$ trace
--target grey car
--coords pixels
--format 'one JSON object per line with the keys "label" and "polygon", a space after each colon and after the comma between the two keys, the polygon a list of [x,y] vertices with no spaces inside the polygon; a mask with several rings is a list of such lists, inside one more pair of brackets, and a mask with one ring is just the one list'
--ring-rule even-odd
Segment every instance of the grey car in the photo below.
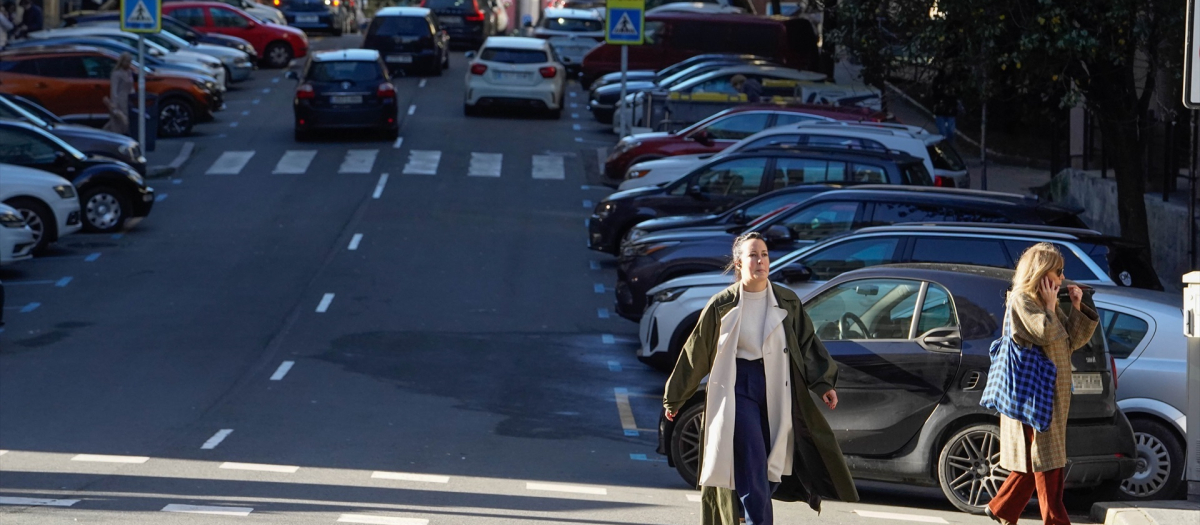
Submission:
{"label": "grey car", "polygon": [[91,127],[66,123],[52,113],[31,101],[15,95],[0,94],[0,118],[23,121],[33,125],[60,139],[86,154],[110,158],[124,162],[132,167],[141,175],[145,176],[147,160],[139,143],[131,137]]}
{"label": "grey car", "polygon": [[1137,458],[1135,473],[1121,484],[1119,497],[1135,500],[1171,499],[1182,495],[1185,458],[1185,411],[1187,407],[1186,370],[1186,340],[1181,329],[1183,320],[1181,295],[1164,292],[1103,286],[1098,288],[1093,298],[1101,320],[1101,326],[1118,373],[1116,397],[1118,405],[1131,422],[1135,435]]}

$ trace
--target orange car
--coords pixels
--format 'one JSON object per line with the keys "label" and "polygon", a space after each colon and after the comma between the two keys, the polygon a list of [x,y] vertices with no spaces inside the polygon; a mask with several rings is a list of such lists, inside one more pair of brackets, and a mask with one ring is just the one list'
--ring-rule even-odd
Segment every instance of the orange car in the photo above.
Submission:
{"label": "orange car", "polygon": [[[77,121],[106,121],[109,113],[103,99],[110,94],[110,73],[118,58],[115,52],[84,46],[47,46],[26,48],[0,52],[0,92],[24,97],[34,101],[65,119]],[[152,71],[146,74],[146,92],[157,96],[159,117],[159,136],[171,137],[189,134],[196,120],[208,120],[222,104],[222,98],[213,82],[206,77],[179,72]]]}

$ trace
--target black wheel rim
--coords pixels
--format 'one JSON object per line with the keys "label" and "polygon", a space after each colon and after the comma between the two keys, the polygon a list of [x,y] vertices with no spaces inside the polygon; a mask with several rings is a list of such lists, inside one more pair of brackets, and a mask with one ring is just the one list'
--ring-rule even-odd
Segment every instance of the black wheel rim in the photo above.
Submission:
{"label": "black wheel rim", "polygon": [[682,427],[679,432],[679,439],[675,445],[677,452],[677,461],[690,475],[692,480],[698,479],[698,470],[699,462],[702,451],[702,432],[704,416],[704,412],[698,412],[695,417],[690,418],[682,423]]}
{"label": "black wheel rim", "polygon": [[962,434],[950,444],[945,461],[941,466],[942,476],[956,498],[965,505],[981,509],[994,497],[1010,472],[1000,467],[1000,447],[999,436],[991,430],[981,429]]}
{"label": "black wheel rim", "polygon": [[177,103],[172,103],[163,107],[160,113],[160,124],[166,135],[180,135],[185,133],[190,126],[191,116],[189,111],[181,105]]}

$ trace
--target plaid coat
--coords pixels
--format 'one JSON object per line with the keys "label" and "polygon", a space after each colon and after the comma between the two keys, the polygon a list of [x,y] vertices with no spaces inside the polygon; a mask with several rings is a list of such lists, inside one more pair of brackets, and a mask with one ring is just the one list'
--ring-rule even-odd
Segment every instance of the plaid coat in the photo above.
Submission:
{"label": "plaid coat", "polygon": [[1042,472],[1064,467],[1066,463],[1066,434],[1067,416],[1070,408],[1072,379],[1070,355],[1089,341],[1098,323],[1098,315],[1092,308],[1082,303],[1077,311],[1069,301],[1060,302],[1057,312],[1051,312],[1039,301],[1024,294],[1011,294],[1010,306],[1013,310],[1013,338],[1021,346],[1035,345],[1040,346],[1057,368],[1053,416],[1049,429],[1045,432],[1035,434],[1028,456],[1032,459],[1032,466],[1027,464],[1026,442],[1021,423],[1001,415],[1000,431],[1001,449],[1001,466],[1008,470],[1022,472]]}

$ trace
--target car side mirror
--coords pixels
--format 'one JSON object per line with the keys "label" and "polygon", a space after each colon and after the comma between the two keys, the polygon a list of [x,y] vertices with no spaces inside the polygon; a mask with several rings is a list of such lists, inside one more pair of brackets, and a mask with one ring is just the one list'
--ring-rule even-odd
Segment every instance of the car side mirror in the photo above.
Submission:
{"label": "car side mirror", "polygon": [[785,226],[777,224],[769,227],[763,234],[763,239],[767,245],[772,245],[784,243],[788,243],[794,240],[791,230]]}
{"label": "car side mirror", "polygon": [[688,184],[686,191],[686,195],[690,196],[698,200],[707,200],[707,196],[702,190],[700,186],[695,184]]}
{"label": "car side mirror", "polygon": [[465,58],[469,60],[475,59],[476,55],[475,51],[468,51],[464,53],[464,58]]}
{"label": "car side mirror", "polygon": [[812,279],[813,274],[810,268],[800,263],[793,262],[783,267],[780,271],[784,283],[792,283],[807,282]]}
{"label": "car side mirror", "polygon": [[712,138],[706,130],[702,130],[693,134],[691,138],[702,145],[707,146],[711,146],[713,143]]}
{"label": "car side mirror", "polygon": [[297,72],[293,70],[290,70],[285,73],[286,78],[291,80],[298,81],[299,77]]}
{"label": "car side mirror", "polygon": [[738,209],[732,214],[731,220],[736,224],[745,224],[748,220],[744,209]]}
{"label": "car side mirror", "polygon": [[70,163],[69,158],[64,151],[55,151],[55,158],[53,162],[54,166],[68,166]]}

